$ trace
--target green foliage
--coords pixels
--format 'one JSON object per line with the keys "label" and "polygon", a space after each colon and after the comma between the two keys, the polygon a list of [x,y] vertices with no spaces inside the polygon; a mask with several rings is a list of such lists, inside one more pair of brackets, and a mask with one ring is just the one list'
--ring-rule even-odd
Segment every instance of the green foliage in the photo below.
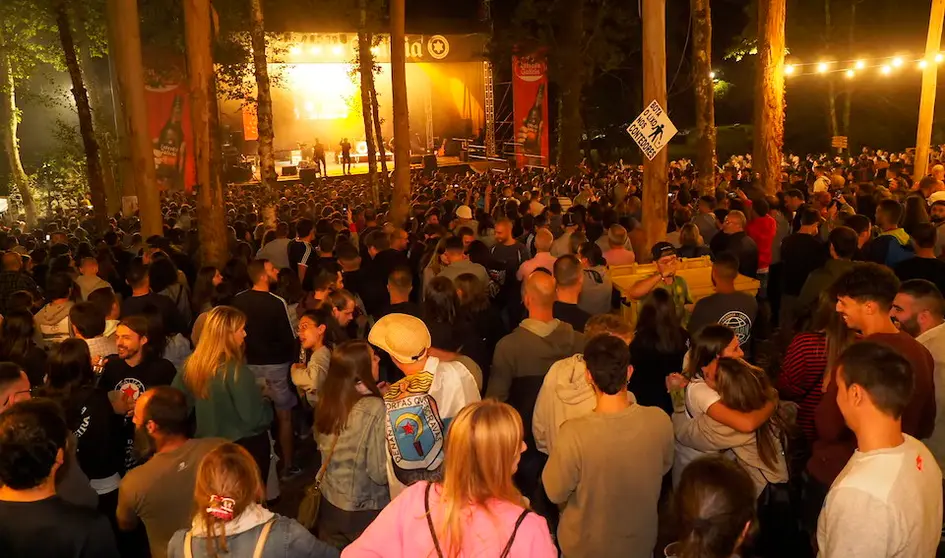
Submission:
{"label": "green foliage", "polygon": [[68,208],[75,208],[86,195],[88,188],[85,157],[77,127],[58,119],[53,134],[57,144],[41,157],[42,163],[29,173],[31,194],[37,205],[37,210],[42,211],[57,207]]}

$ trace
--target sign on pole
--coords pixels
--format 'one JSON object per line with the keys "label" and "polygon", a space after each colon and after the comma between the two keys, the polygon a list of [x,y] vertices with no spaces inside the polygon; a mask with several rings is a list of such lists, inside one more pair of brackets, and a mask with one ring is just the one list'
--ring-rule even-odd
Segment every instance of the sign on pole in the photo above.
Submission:
{"label": "sign on pole", "polygon": [[842,149],[847,149],[848,145],[848,138],[845,136],[832,136],[831,144],[833,148]]}
{"label": "sign on pole", "polygon": [[649,160],[653,159],[677,133],[677,129],[658,102],[654,99],[630,125],[627,130]]}

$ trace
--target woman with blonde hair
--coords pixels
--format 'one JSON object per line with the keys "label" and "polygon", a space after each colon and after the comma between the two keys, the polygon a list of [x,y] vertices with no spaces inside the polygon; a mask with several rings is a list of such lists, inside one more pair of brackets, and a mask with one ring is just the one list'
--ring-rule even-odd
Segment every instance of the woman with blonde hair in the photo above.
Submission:
{"label": "woman with blonde hair", "polygon": [[492,400],[484,400],[465,407],[453,420],[445,443],[445,470],[442,482],[418,482],[401,493],[345,552],[346,556],[361,556],[451,558],[478,556],[551,558],[558,556],[545,520],[529,510],[527,502],[513,484],[512,476],[517,469],[521,454],[524,449],[522,419],[511,406]]}
{"label": "woman with blonde hair", "polygon": [[679,238],[680,246],[678,249],[678,256],[681,258],[695,258],[710,255],[710,249],[705,243],[697,225],[691,222],[682,225],[679,232]]}
{"label": "woman with blonde hair", "polygon": [[236,442],[246,448],[255,459],[264,477],[268,476],[270,461],[270,447],[268,431],[272,418],[272,410],[253,374],[245,364],[244,349],[246,315],[230,306],[219,306],[209,312],[196,348],[174,380],[172,386],[185,392],[196,413],[196,438],[217,437]]}
{"label": "woman with blonde hair", "polygon": [[258,468],[249,452],[238,444],[224,443],[209,453],[201,461],[198,467],[194,495],[194,513],[190,530],[178,530],[168,543],[168,558],[219,558],[223,556],[238,558],[330,558],[338,556],[338,552],[317,539],[295,520],[271,512],[263,507],[264,489]]}

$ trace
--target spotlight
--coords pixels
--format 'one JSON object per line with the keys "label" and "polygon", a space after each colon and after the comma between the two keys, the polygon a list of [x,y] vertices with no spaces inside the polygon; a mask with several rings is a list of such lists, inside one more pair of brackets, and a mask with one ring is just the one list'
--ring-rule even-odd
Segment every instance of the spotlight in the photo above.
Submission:
{"label": "spotlight", "polygon": [[862,60],[858,60],[855,64],[855,69],[860,70],[864,68],[865,68],[865,61]]}
{"label": "spotlight", "polygon": [[370,49],[372,54],[376,56],[380,54],[381,51],[379,46],[374,46]]}
{"label": "spotlight", "polygon": [[898,67],[902,66],[903,62],[901,58],[900,57],[896,57],[892,59],[892,64],[894,67]]}
{"label": "spotlight", "polygon": [[313,45],[310,50],[311,54],[316,55],[320,55],[322,51],[322,49],[320,45]]}
{"label": "spotlight", "polygon": [[848,69],[846,72],[846,77],[849,78],[853,78],[855,75],[855,71],[852,69]]}
{"label": "spotlight", "polygon": [[891,73],[892,68],[888,65],[883,65],[881,68],[881,73],[885,75],[887,75]]}
{"label": "spotlight", "polygon": [[297,55],[301,53],[301,47],[297,45],[290,47],[290,53],[294,55]]}
{"label": "spotlight", "polygon": [[343,49],[340,45],[336,45],[332,47],[332,54],[336,55],[336,56],[341,54]]}
{"label": "spotlight", "polygon": [[918,63],[918,68],[920,69],[924,69],[927,65],[927,61],[925,60],[920,60]]}
{"label": "spotlight", "polygon": [[817,69],[818,73],[826,73],[828,69],[828,64],[824,62],[822,62],[818,64]]}
{"label": "spotlight", "polygon": [[935,55],[935,62],[937,63],[941,63],[943,60],[943,55],[940,53]]}
{"label": "spotlight", "polygon": [[715,79],[716,75],[717,74],[713,71],[709,73],[710,79]]}
{"label": "spotlight", "polygon": [[795,66],[793,65],[787,65],[785,68],[785,72],[788,76],[789,75],[793,74],[795,71]]}

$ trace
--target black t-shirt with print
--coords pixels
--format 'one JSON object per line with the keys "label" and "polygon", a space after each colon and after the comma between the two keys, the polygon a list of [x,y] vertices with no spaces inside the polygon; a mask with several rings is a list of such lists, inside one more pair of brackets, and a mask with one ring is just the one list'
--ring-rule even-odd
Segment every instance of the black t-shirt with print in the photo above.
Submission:
{"label": "black t-shirt with print", "polygon": [[305,290],[311,290],[314,277],[317,270],[317,254],[315,250],[309,242],[296,240],[291,240],[287,247],[287,254],[290,268],[298,274],[299,264],[307,266],[306,274],[302,281],[302,285]]}
{"label": "black t-shirt with print", "polygon": [[705,326],[718,323],[729,327],[735,331],[743,350],[748,350],[752,329],[758,310],[758,304],[755,298],[745,293],[735,292],[733,293],[716,293],[699,300],[696,304],[688,322],[688,331],[693,335]]}
{"label": "black t-shirt with print", "polygon": [[31,502],[20,502],[0,501],[0,556],[6,557],[95,558],[119,558],[114,535],[107,519],[97,511],[67,503],[56,495],[47,499]]}

